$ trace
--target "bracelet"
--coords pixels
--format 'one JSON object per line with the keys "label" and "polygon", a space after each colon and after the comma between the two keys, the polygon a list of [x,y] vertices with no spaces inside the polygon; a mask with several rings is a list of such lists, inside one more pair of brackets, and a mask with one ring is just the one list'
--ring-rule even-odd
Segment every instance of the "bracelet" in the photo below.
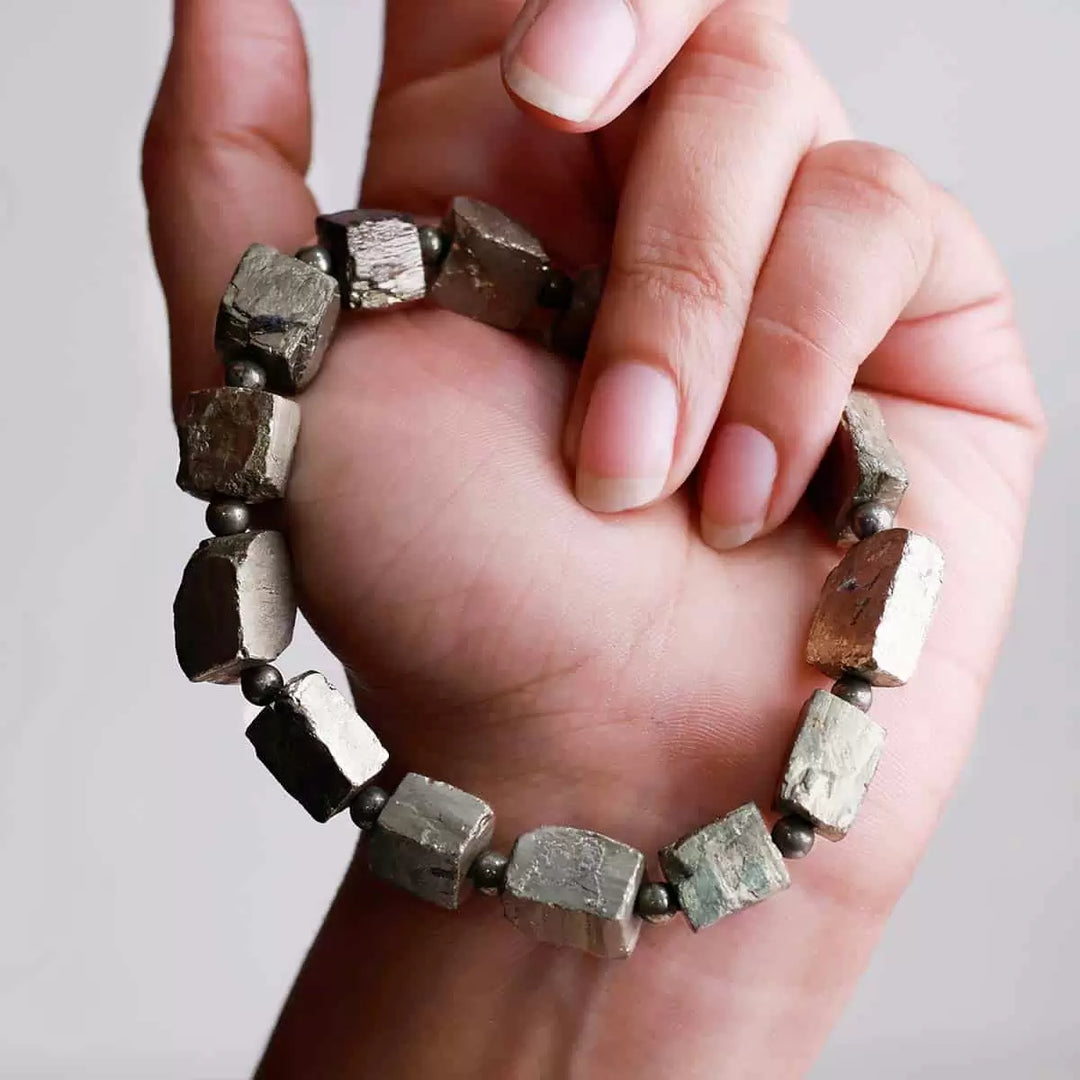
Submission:
{"label": "bracelet", "polygon": [[483,800],[445,783],[410,772],[391,794],[372,784],[389,755],[346,698],[316,671],[285,681],[273,663],[291,641],[296,613],[288,550],[282,533],[252,527],[250,506],[284,497],[300,421],[295,395],[316,376],[343,304],[348,309],[378,310],[425,299],[503,330],[532,334],[566,356],[583,357],[603,285],[603,270],[589,267],[572,277],[554,267],[538,241],[505,214],[474,199],[455,198],[441,226],[422,225],[406,214],[351,210],[317,219],[318,244],[290,256],[256,243],[243,256],[220,304],[215,338],[225,366],[225,386],[191,393],[179,420],[180,488],[209,502],[205,518],[213,538],[203,541],[186,567],[173,609],[179,665],[192,682],[239,683],[247,700],[263,708],[246,730],[257,756],[288,792],[320,823],[346,809],[367,838],[371,873],[445,909],[457,909],[472,889],[501,899],[509,921],[543,942],[574,946],[604,958],[630,955],[643,922],[664,923],[680,910],[695,932],[789,887],[786,861],[807,856],[818,834],[837,842],[850,830],[882,752],[885,730],[868,716],[874,687],[901,686],[911,677],[927,633],[942,581],[944,555],[931,539],[892,525],[909,479],[874,399],[856,390],[846,404],[838,431],[807,494],[835,541],[848,550],[826,581],[811,624],[806,660],[836,681],[830,691],[816,690],[805,705],[774,803],[781,816],[770,832],[757,805],[749,802],[659,851],[663,880],[645,881],[645,855],[598,832],[548,825],[518,837],[509,855],[491,849],[495,814]]}

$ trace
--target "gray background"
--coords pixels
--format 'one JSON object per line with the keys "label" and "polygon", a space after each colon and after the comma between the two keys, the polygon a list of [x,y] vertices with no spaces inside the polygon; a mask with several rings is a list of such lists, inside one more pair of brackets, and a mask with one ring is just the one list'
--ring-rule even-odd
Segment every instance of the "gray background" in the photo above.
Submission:
{"label": "gray background", "polygon": [[[199,514],[172,486],[175,450],[167,413],[165,323],[146,245],[137,175],[139,138],[168,39],[168,4],[143,0],[0,0],[0,285],[4,370],[0,451],[7,501],[0,548],[0,1074],[11,1077],[222,1078],[247,1074],[346,862],[353,835],[347,820],[316,829],[251,762],[239,696],[185,685],[173,663],[169,609],[179,570],[201,533]],[[850,106],[861,134],[899,146],[971,203],[1011,266],[1053,435],[1038,489],[1016,619],[972,760],[956,800],[814,1077],[1076,1078],[1080,1073],[1075,974],[1080,968],[1076,674],[1078,580],[1069,540],[1074,520],[1080,243],[1080,157],[1074,132],[1080,93],[1079,0],[818,1],[796,5],[796,22]],[[325,206],[349,204],[363,153],[359,138],[380,44],[377,0],[309,0],[301,5],[313,56],[317,122],[314,186]],[[301,637],[289,666],[325,661],[311,635]]]}

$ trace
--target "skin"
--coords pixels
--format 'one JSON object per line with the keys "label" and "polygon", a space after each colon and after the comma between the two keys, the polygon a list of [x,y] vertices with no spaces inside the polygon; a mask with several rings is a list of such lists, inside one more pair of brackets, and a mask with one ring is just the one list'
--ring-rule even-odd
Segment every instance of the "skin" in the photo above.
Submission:
{"label": "skin", "polygon": [[[303,396],[303,430],[284,514],[305,613],[354,676],[359,708],[389,748],[395,766],[442,778],[481,796],[497,809],[499,847],[540,823],[575,823],[650,851],[752,798],[767,808],[804,698],[824,681],[801,661],[807,623],[836,552],[797,504],[853,380],[876,393],[913,478],[900,523],[935,537],[949,560],[943,599],[916,678],[904,689],[878,692],[873,715],[890,730],[885,756],[854,832],[791,867],[790,891],[695,937],[681,922],[645,930],[633,959],[613,963],[532,943],[502,919],[497,902],[477,898],[450,915],[367,879],[360,859],[350,868],[283,1012],[259,1070],[259,1077],[596,1077],[673,1075],[715,1078],[800,1076],[824,1042],[933,829],[968,749],[1009,612],[1042,423],[1002,270],[966,214],[903,159],[874,147],[831,141],[846,134],[842,112],[787,33],[777,4],[690,5],[640,5],[640,52],[598,115],[573,125],[513,101],[499,84],[500,52],[518,6],[490,0],[392,0],[362,203],[439,216],[450,195],[469,192],[517,215],[572,267],[613,255],[614,276],[583,371],[515,338],[435,309],[345,320],[320,376]],[[144,171],[151,231],[169,309],[176,399],[221,379],[209,339],[217,302],[241,251],[255,239],[291,251],[310,240],[315,207],[304,183],[310,137],[305,54],[296,19],[285,0],[177,0],[175,44],[146,139]],[[574,472],[590,385],[613,363],[645,361],[679,385],[677,445],[663,495],[643,511],[599,516],[574,498]],[[702,541],[701,508],[738,502],[738,470],[709,460],[717,416],[754,424],[776,437],[777,481],[760,539],[721,554]],[[692,178],[712,146],[734,163],[713,183],[670,184],[672,167]],[[734,226],[721,213],[740,192],[767,191]],[[646,104],[635,100],[677,52]],[[682,238],[645,253],[641,237]],[[703,487],[684,483],[697,464]]]}

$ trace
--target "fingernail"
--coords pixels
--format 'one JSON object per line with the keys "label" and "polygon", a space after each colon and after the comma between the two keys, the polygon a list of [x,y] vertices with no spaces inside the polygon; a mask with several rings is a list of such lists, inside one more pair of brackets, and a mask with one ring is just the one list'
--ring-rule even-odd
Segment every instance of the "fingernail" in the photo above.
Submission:
{"label": "fingernail", "polygon": [[671,467],[678,419],[678,399],[674,383],[668,375],[652,366],[626,362],[607,369],[595,382],[580,436],[576,484],[577,498],[587,507],[598,512],[613,513],[644,506],[661,496]]}
{"label": "fingernail", "polygon": [[708,462],[702,494],[702,532],[705,542],[717,550],[729,550],[744,545],[760,532],[767,516],[777,473],[777,452],[771,440],[755,428],[743,424],[731,423],[719,429]]}
{"label": "fingernail", "polygon": [[572,122],[587,120],[604,100],[632,58],[636,42],[636,23],[624,0],[529,0],[511,31],[504,53],[504,78],[515,94],[539,109]]}

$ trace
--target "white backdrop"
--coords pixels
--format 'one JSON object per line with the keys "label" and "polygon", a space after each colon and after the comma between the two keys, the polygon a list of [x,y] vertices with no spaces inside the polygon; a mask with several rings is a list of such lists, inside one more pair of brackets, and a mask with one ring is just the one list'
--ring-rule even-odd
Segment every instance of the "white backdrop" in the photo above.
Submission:
{"label": "white backdrop", "polygon": [[[0,0],[0,314],[4,330],[0,464],[7,504],[0,544],[0,1069],[2,1077],[227,1078],[247,1075],[347,859],[354,833],[346,820],[321,828],[304,819],[252,762],[238,696],[186,685],[174,664],[169,609],[180,569],[201,533],[200,513],[171,485],[176,454],[167,411],[165,329],[137,183],[139,138],[166,46],[169,16],[166,0]],[[1078,579],[1069,541],[1076,514],[1080,253],[1080,163],[1074,114],[1080,101],[1080,4],[1075,0],[909,0],[905,3],[817,0],[796,5],[796,21],[851,108],[861,135],[897,145],[972,204],[1011,266],[1054,434],[1037,495],[1017,616],[972,762],[938,837],[814,1076],[822,1080],[914,1078],[1046,1079],[1080,1077],[1075,974],[1080,967],[1076,686]],[[301,6],[313,56],[317,122],[314,186],[325,206],[351,202],[380,42],[377,0],[306,0]],[[309,634],[295,648],[290,667],[325,661]]]}

